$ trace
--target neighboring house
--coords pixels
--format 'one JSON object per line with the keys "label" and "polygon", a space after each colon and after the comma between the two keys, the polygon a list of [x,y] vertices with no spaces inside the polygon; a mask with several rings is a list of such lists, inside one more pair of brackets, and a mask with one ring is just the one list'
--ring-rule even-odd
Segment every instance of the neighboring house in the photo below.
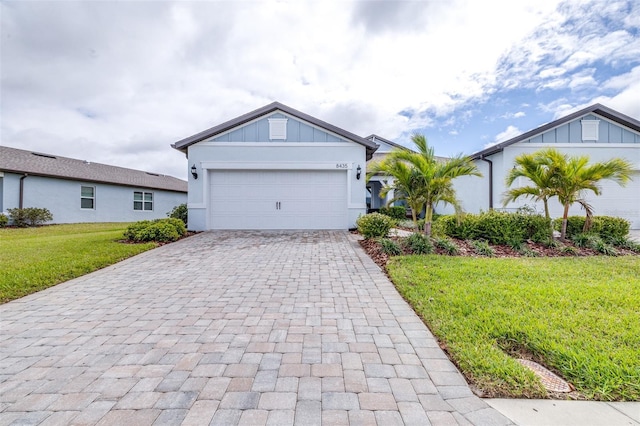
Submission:
{"label": "neighboring house", "polygon": [[[531,153],[541,149],[553,147],[571,156],[588,155],[593,162],[605,161],[615,157],[624,158],[633,164],[637,172],[625,188],[612,181],[605,180],[601,182],[602,195],[597,196],[590,192],[585,192],[586,199],[592,206],[596,215],[618,216],[630,220],[632,229],[640,229],[640,121],[622,114],[600,104],[595,104],[509,140],[487,148],[471,156],[484,177],[462,177],[454,181],[457,194],[465,211],[475,213],[495,208],[502,208],[502,198],[506,189],[505,178],[509,170],[514,167],[514,158],[523,153]],[[536,204],[529,199],[521,198],[515,203],[510,203],[505,207],[509,210],[514,210],[524,205],[535,206],[539,212],[543,212],[542,203]],[[556,197],[549,201],[551,217],[562,217],[562,208]],[[581,215],[585,214],[578,204],[574,204],[570,210],[569,215]],[[526,181],[521,177],[511,187],[526,186]]]}
{"label": "neighboring house", "polygon": [[346,229],[354,227],[357,217],[366,212],[365,196],[366,162],[377,148],[375,143],[282,104],[275,102],[177,142],[171,147],[186,153],[190,169],[188,202],[189,214],[189,228],[195,230],[224,229]]}
{"label": "neighboring house", "polygon": [[53,223],[108,222],[128,222],[166,217],[173,207],[186,202],[187,182],[170,176],[112,166],[59,156],[0,146],[0,212],[13,208],[30,207],[46,208],[53,214]]}

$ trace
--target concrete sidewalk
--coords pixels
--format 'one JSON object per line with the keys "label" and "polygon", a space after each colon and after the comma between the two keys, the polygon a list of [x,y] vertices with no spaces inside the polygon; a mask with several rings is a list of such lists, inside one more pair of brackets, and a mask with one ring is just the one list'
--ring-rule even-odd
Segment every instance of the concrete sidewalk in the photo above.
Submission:
{"label": "concrete sidewalk", "polygon": [[542,400],[500,399],[485,399],[484,401],[507,417],[517,425],[526,426],[547,426],[551,425],[574,426],[621,426],[640,425],[640,402],[602,402],[580,401]]}

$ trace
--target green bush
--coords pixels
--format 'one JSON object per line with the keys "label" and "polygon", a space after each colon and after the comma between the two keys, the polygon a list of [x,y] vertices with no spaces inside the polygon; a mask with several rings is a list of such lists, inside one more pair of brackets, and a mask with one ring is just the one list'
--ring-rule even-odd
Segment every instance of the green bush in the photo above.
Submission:
{"label": "green bush", "polygon": [[173,208],[172,211],[167,213],[167,216],[171,218],[175,218],[180,220],[184,223],[185,227],[188,223],[188,211],[187,204],[183,203]]}
{"label": "green bush", "polygon": [[621,238],[613,238],[608,241],[611,245],[624,249],[630,250],[636,253],[640,253],[640,243],[638,243],[625,237]]}
{"label": "green bush", "polygon": [[[611,241],[620,238],[624,238],[628,235],[630,227],[630,223],[623,218],[607,216],[593,216],[592,221],[591,228],[586,232],[598,235],[606,241]],[[584,232],[584,226],[586,218],[583,216],[569,216],[567,220],[567,227],[566,234],[567,238],[571,238],[576,235]],[[562,218],[558,218],[553,221],[554,229],[561,230],[562,224]]]}
{"label": "green bush", "polygon": [[480,255],[490,257],[494,257],[495,255],[495,251],[490,247],[488,242],[485,240],[473,240],[472,239],[471,244],[475,252]]}
{"label": "green bush", "polygon": [[410,251],[415,254],[429,254],[433,252],[434,247],[430,240],[427,236],[420,233],[414,233],[406,238],[406,244]]}
{"label": "green bush", "polygon": [[359,217],[356,222],[357,228],[360,234],[362,234],[366,239],[373,238],[382,238],[387,237],[390,229],[395,225],[395,221],[388,216],[378,213],[372,213]]}
{"label": "green bush", "polygon": [[459,250],[457,246],[450,240],[447,238],[434,238],[434,245],[439,248],[443,250],[449,255],[455,255],[459,254]]}
{"label": "green bush", "polygon": [[560,248],[560,252],[564,254],[574,256],[578,255],[578,251],[575,247],[571,246],[563,246],[561,247]]}
{"label": "green bush", "polygon": [[458,218],[452,215],[442,216],[434,225],[436,232],[459,239],[483,239],[493,244],[510,245],[518,246],[528,239],[539,242],[549,239],[549,224],[544,216],[536,214],[520,213],[509,213],[492,210],[478,215],[474,214],[466,214]]}
{"label": "green bush", "polygon": [[390,239],[386,238],[381,238],[379,241],[383,252],[388,255],[398,255],[402,254],[402,251],[398,244],[394,241]]}
{"label": "green bush", "polygon": [[8,217],[5,215],[1,213],[0,214],[0,228],[4,228],[8,223]]}
{"label": "green bush", "polygon": [[596,216],[593,218],[592,229],[600,235],[607,242],[620,238],[624,238],[628,236],[630,227],[630,223],[626,220],[618,217],[602,216]]}
{"label": "green bush", "polygon": [[179,219],[171,218],[165,219],[157,219],[152,221],[146,220],[137,222],[129,226],[124,233],[124,237],[128,240],[136,242],[146,242],[150,241],[161,242],[170,242],[175,241],[186,234],[186,228],[183,222]]}
{"label": "green bush", "polygon": [[53,216],[49,210],[45,208],[36,208],[33,207],[29,208],[18,208],[8,209],[8,211],[14,226],[21,227],[37,226],[49,221],[53,220]]}
{"label": "green bush", "polygon": [[397,220],[405,219],[406,217],[406,208],[403,206],[392,206],[388,207],[383,207],[379,209],[379,213],[390,217],[394,219],[399,219]]}

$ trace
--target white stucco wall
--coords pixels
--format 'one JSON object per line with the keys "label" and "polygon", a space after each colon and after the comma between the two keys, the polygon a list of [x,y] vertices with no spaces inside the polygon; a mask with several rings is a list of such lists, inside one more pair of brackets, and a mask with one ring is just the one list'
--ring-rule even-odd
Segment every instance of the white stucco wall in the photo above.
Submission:
{"label": "white stucco wall", "polygon": [[[632,229],[640,229],[640,144],[585,143],[575,144],[516,143],[487,158],[493,162],[494,197],[494,208],[503,208],[503,195],[506,190],[505,181],[506,174],[515,165],[514,158],[523,153],[531,153],[545,148],[554,147],[571,156],[587,155],[592,162],[606,161],[614,157],[624,158],[632,163],[638,172],[626,187],[620,187],[616,182],[602,181],[602,196],[596,196],[591,192],[585,192],[585,199],[592,205],[595,215],[602,215],[622,217],[630,221]],[[455,181],[455,188],[465,210],[472,213],[488,210],[488,164],[481,160],[474,161],[483,174],[483,178],[464,177]],[[544,211],[542,203],[535,203],[529,199],[523,198],[514,203],[509,203],[505,208],[514,209],[525,205],[534,206],[540,213]],[[551,217],[562,217],[562,207],[556,198],[552,198],[549,204]],[[584,211],[576,203],[569,211],[569,215],[584,215]],[[527,184],[525,180],[514,182],[513,187]]]}
{"label": "white stucco wall", "polygon": [[[47,208],[53,215],[53,223],[112,222],[131,222],[150,219],[165,218],[174,207],[187,201],[187,194],[163,190],[128,187],[99,183],[75,181],[30,175],[23,180],[24,186],[23,207],[30,207]],[[21,175],[9,173],[5,173],[3,178],[2,205],[4,210],[19,207],[19,184]],[[133,209],[133,191],[152,192],[154,200],[153,211],[138,211]],[[95,186],[95,209],[81,209],[80,202],[81,186]]]}
{"label": "white stucco wall", "polygon": [[[207,230],[208,185],[207,178],[209,170],[262,170],[266,169],[283,170],[329,169],[343,164],[347,164],[348,194],[347,206],[348,227],[355,227],[355,222],[359,215],[366,213],[365,187],[366,165],[366,152],[364,146],[349,142],[254,142],[223,142],[209,141],[196,143],[188,148],[189,169],[195,164],[199,175],[196,181],[189,172],[188,206],[189,210],[189,229],[198,230]],[[361,178],[356,179],[356,169],[359,164],[362,169]]]}

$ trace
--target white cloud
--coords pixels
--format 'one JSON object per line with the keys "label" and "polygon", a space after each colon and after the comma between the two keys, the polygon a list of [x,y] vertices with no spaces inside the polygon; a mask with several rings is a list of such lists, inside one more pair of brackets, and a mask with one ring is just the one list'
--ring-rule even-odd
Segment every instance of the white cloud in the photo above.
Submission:
{"label": "white cloud", "polygon": [[485,145],[485,147],[491,146],[501,142],[503,142],[513,138],[523,133],[522,131],[515,126],[509,125],[504,131],[497,134],[493,142],[489,144]]}
{"label": "white cloud", "polygon": [[509,112],[502,115],[501,118],[506,119],[510,119],[521,118],[526,116],[526,113],[522,111],[517,111],[519,112],[513,113]]}

